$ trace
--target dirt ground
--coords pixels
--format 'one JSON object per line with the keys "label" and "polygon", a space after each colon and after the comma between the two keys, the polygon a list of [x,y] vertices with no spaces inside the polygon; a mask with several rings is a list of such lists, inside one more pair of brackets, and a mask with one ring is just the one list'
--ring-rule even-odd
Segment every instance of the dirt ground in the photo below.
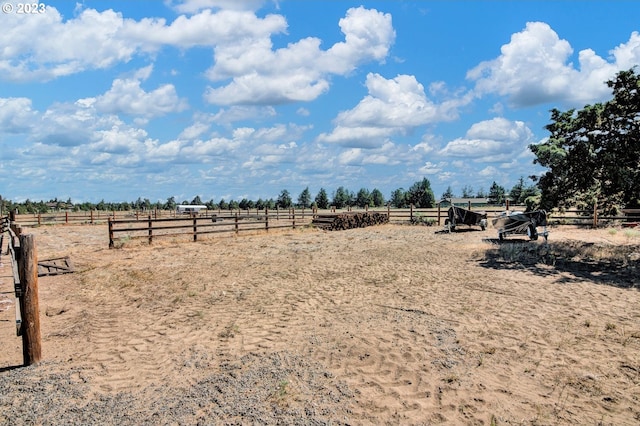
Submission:
{"label": "dirt ground", "polygon": [[26,229],[35,235],[39,259],[69,256],[76,269],[72,274],[39,277],[43,361],[36,366],[22,367],[22,339],[16,336],[11,273],[3,247],[0,281],[0,424],[22,425],[87,424],[206,424],[353,424],[548,425],[552,424],[637,425],[640,419],[640,232],[621,228],[590,230],[561,227],[551,229],[549,240],[529,242],[515,236],[499,245],[493,229],[443,233],[433,226],[387,225],[344,231],[301,229],[246,235],[221,234],[198,242],[179,241],[174,237],[152,243],[125,241],[119,249],[109,249],[106,225],[58,225]]}

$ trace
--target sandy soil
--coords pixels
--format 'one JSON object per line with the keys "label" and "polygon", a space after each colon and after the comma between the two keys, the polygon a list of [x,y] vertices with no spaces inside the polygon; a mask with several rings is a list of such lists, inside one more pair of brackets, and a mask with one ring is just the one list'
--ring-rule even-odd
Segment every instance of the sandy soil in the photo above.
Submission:
{"label": "sandy soil", "polygon": [[551,229],[550,241],[527,242],[516,237],[498,245],[494,230],[442,233],[430,226],[389,225],[335,232],[304,229],[238,236],[223,234],[198,242],[159,240],[152,245],[128,240],[121,249],[108,249],[106,225],[60,226],[28,228],[35,235],[40,260],[69,255],[76,268],[76,273],[39,278],[43,360],[38,366],[22,367],[22,344],[15,332],[11,271],[6,259],[0,271],[0,424],[386,424],[514,425],[587,424],[638,425],[640,419],[640,233],[618,230]]}

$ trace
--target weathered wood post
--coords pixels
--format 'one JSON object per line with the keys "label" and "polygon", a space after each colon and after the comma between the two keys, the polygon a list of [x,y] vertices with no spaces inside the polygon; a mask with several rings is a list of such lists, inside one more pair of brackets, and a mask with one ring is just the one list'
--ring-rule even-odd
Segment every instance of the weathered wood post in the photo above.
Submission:
{"label": "weathered wood post", "polygon": [[390,203],[388,203],[387,206],[387,215],[389,222],[391,219],[391,214]]}
{"label": "weathered wood post", "polygon": [[109,248],[113,248],[114,246],[114,236],[113,225],[113,221],[111,217],[109,217],[108,219],[108,223],[109,243]]}
{"label": "weathered wood post", "polygon": [[238,211],[236,211],[235,214],[235,232],[237,235],[239,231],[238,224]]}
{"label": "weathered wood post", "polygon": [[152,217],[149,213],[148,218],[148,243],[151,244],[152,244],[153,237],[152,228],[153,224],[152,219]]}
{"label": "weathered wood post", "polygon": [[440,226],[441,224],[441,202],[437,203],[437,225]]}
{"label": "weathered wood post", "polygon": [[193,219],[193,241],[196,242],[197,240],[197,219],[195,216]]}
{"label": "weathered wood post", "polygon": [[410,222],[413,222],[413,213],[414,205],[412,204],[410,204]]}
{"label": "weathered wood post", "polygon": [[38,288],[38,264],[37,251],[35,243],[35,236],[32,234],[25,234],[20,237],[20,250],[21,254],[18,260],[18,267],[22,290],[20,301],[22,317],[22,327],[23,357],[24,365],[27,366],[39,363],[42,355],[39,313]]}
{"label": "weathered wood post", "polygon": [[594,229],[598,227],[598,219],[597,202],[597,198],[594,202],[593,219],[593,227]]}
{"label": "weathered wood post", "polygon": [[68,212],[65,212],[65,224],[68,224],[69,219],[68,218]]}
{"label": "weathered wood post", "polygon": [[94,210],[92,210],[94,209],[90,210],[90,223],[93,224],[94,224]]}
{"label": "weathered wood post", "polygon": [[269,214],[268,209],[269,208],[265,207],[265,228],[268,233],[269,227]]}

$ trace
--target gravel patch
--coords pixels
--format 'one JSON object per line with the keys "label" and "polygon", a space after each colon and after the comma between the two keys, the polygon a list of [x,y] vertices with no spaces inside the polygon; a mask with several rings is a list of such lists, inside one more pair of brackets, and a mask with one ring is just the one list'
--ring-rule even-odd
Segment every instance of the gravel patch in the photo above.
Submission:
{"label": "gravel patch", "polygon": [[350,405],[355,395],[348,387],[319,365],[310,363],[297,355],[281,352],[263,356],[248,354],[236,361],[220,365],[219,372],[210,374],[188,387],[173,387],[165,384],[155,385],[129,392],[105,393],[94,394],[81,369],[63,371],[66,367],[56,362],[44,362],[39,365],[9,370],[0,374],[0,424],[23,425],[115,424],[120,425],[214,425],[250,424],[307,425],[349,424]]}

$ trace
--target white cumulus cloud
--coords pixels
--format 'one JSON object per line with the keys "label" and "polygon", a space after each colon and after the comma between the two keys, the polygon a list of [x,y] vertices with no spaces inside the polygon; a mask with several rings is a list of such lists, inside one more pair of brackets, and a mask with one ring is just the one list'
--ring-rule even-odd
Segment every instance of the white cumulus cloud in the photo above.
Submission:
{"label": "white cumulus cloud", "polygon": [[521,32],[513,34],[509,43],[502,46],[500,56],[492,60],[483,62],[467,73],[467,78],[475,82],[475,91],[478,96],[488,93],[495,93],[507,97],[512,105],[522,107],[560,100],[569,106],[580,107],[585,104],[603,100],[610,95],[610,89],[603,83],[615,77],[616,72],[640,64],[640,37],[637,32],[632,33],[628,42],[620,45],[611,51],[614,62],[610,62],[600,57],[591,48],[578,52],[578,65],[577,69],[570,60],[574,50],[568,41],[560,38],[556,32],[545,22],[529,22]]}
{"label": "white cumulus cloud", "polygon": [[473,124],[463,137],[455,139],[446,144],[444,148],[439,151],[438,155],[445,157],[471,158],[477,161],[492,162],[498,162],[507,161],[512,158],[520,155],[522,151],[527,149],[528,145],[534,141],[533,134],[523,121],[510,121],[504,118],[495,118]]}
{"label": "white cumulus cloud", "polygon": [[352,109],[339,113],[335,120],[336,126],[330,134],[322,133],[317,139],[323,142],[355,147],[377,147],[386,142],[388,138],[394,135],[404,135],[419,126],[442,121],[450,121],[457,117],[456,107],[468,102],[468,98],[462,97],[457,101],[447,102],[436,104],[427,97],[423,87],[413,75],[399,75],[392,79],[387,79],[378,74],[369,73],[365,82],[369,93]]}
{"label": "white cumulus cloud", "polygon": [[321,39],[309,37],[274,51],[269,33],[259,37],[250,37],[246,35],[224,43],[217,44],[214,50],[215,64],[205,74],[213,81],[222,81],[232,79],[230,83],[221,86],[209,87],[205,96],[208,102],[219,105],[242,104],[279,104],[297,101],[310,101],[327,92],[329,85],[328,77],[332,74],[342,75],[351,72],[360,64],[370,61],[383,61],[395,39],[391,16],[380,12],[359,7],[348,10],[345,17],[338,22],[346,41],[337,43],[324,52],[320,47]]}

